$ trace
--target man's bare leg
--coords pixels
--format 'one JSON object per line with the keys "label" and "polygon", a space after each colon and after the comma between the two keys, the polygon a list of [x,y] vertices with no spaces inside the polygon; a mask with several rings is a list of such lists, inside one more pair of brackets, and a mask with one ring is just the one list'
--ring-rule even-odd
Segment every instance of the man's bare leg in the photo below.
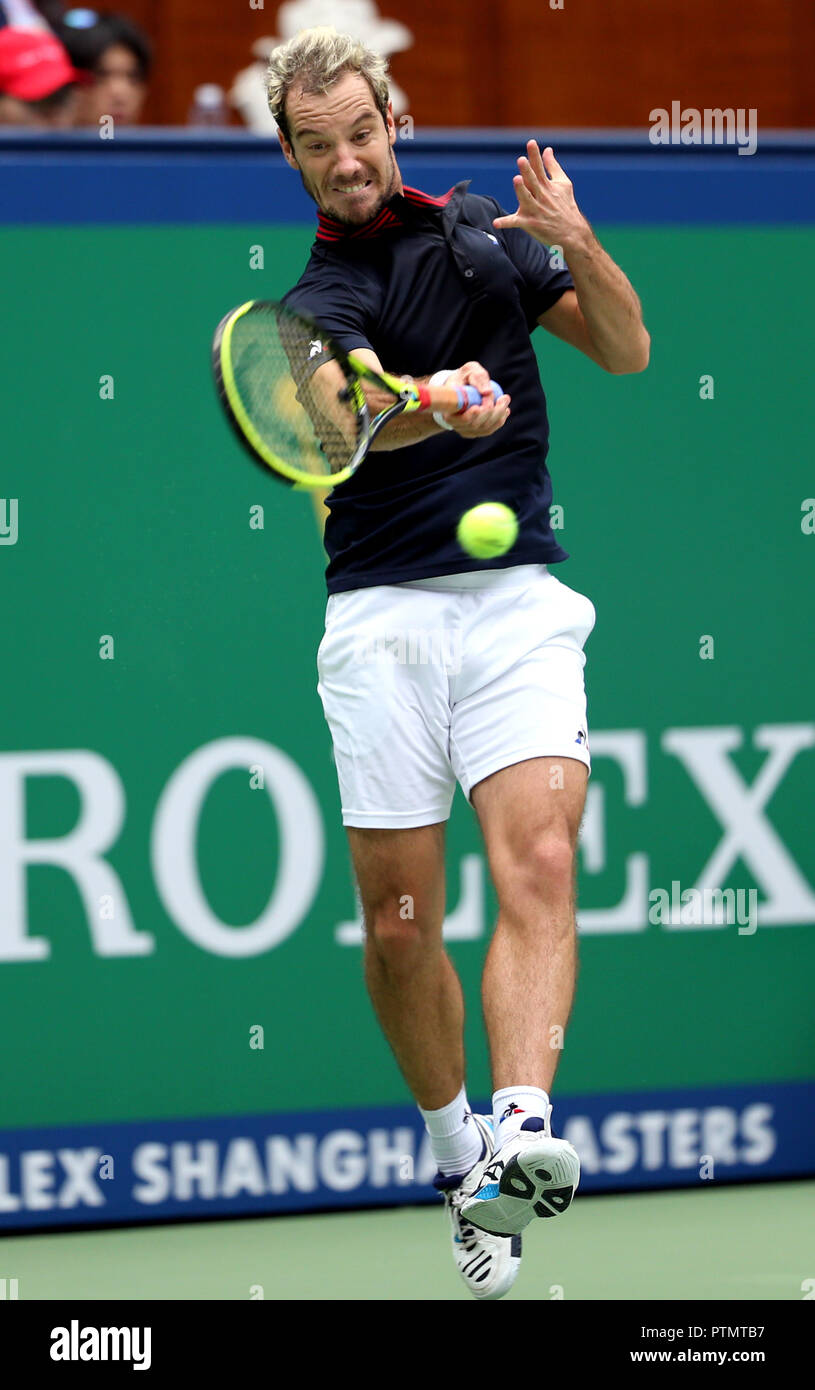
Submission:
{"label": "man's bare leg", "polygon": [[463,1003],[460,981],[442,945],[445,889],[443,823],[412,830],[348,830],[366,921],[365,978],[378,1018],[410,1089],[422,1111],[435,1160],[447,1181],[444,1193],[455,1265],[469,1290],[478,1298],[500,1298],[512,1286],[521,1261],[518,1242],[492,1238],[461,1219],[461,1201],[476,1188],[492,1155],[492,1134],[481,1118],[470,1114],[464,1088]]}
{"label": "man's bare leg", "polygon": [[573,999],[577,964],[575,865],[577,837],[584,805],[588,774],[585,764],[570,758],[535,758],[509,767],[481,781],[472,792],[472,801],[481,824],[500,912],[483,973],[482,994],[495,1091],[517,1085],[533,1086],[549,1092],[561,1054],[563,1039]]}
{"label": "man's bare leg", "polygon": [[492,1234],[519,1235],[534,1217],[554,1216],[568,1209],[579,1181],[579,1157],[570,1142],[552,1136],[549,1126],[548,1100],[573,999],[577,955],[576,942],[574,858],[587,781],[586,766],[571,758],[538,758],[513,765],[485,779],[475,787],[471,797],[482,827],[499,904],[499,917],[484,969],[482,990],[494,1085],[495,1152],[476,1192],[462,1203],[463,1217]]}
{"label": "man's bare leg", "polygon": [[442,944],[442,930],[445,908],[444,823],[406,830],[348,828],[348,836],[365,918],[365,979],[378,1019],[412,1094],[422,1109],[433,1110],[446,1106],[458,1095],[464,1083],[463,1000],[460,982]]}

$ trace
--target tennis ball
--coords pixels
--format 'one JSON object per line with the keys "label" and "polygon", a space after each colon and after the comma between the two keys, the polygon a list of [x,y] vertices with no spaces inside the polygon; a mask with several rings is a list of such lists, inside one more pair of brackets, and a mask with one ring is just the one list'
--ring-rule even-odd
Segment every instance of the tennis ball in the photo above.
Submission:
{"label": "tennis ball", "polygon": [[505,554],[514,545],[518,534],[518,521],[514,512],[506,505],[496,502],[485,502],[467,511],[460,519],[457,530],[457,539],[463,550],[474,558],[489,559]]}

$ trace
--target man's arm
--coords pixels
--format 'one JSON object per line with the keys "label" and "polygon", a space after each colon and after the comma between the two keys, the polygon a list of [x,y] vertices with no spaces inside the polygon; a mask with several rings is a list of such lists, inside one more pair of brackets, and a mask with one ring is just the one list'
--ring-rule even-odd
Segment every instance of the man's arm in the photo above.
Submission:
{"label": "man's arm", "polygon": [[561,247],[576,289],[563,293],[559,301],[537,319],[539,324],[559,338],[570,343],[610,373],[637,373],[647,368],[650,352],[650,337],[643,323],[640,301],[624,273],[605,252],[576,203],[571,182],[547,146],[542,156],[535,140],[527,143],[528,158],[518,159],[520,173],[513,179],[519,206],[515,214],[494,219],[495,227],[520,227],[541,244]]}
{"label": "man's arm", "polygon": [[[556,337],[582,352],[606,371],[617,374],[640,372],[648,366],[650,339],[643,326],[644,339],[636,333],[637,321],[642,322],[638,299],[626,278],[600,249],[614,270],[618,271],[633,297],[627,324],[625,314],[616,303],[617,286],[610,286],[605,290],[567,290],[553,306],[538,318],[538,324]],[[570,256],[569,267],[575,282],[579,285],[579,274],[572,269],[573,260]],[[596,313],[591,307],[598,300]],[[633,351],[638,342],[639,351]]]}
{"label": "man's arm", "polygon": [[[489,387],[489,375],[484,367],[472,361],[450,375],[451,384],[471,384],[477,386],[490,403],[471,407],[466,411],[448,418],[454,431],[465,437],[480,437],[494,432],[502,426],[509,413],[509,397],[501,398],[506,404],[494,405]],[[443,432],[443,427],[438,425],[429,411],[414,411],[396,416],[383,429],[371,445],[371,452],[388,451],[416,443]],[[352,439],[350,413],[338,404],[337,394],[346,381],[336,362],[328,360],[315,371],[310,382],[310,389],[321,413],[343,428],[350,443]],[[354,350],[354,355],[375,371],[382,373],[383,369],[375,353],[369,349],[360,347]],[[383,407],[375,384],[362,383],[373,414]],[[425,384],[429,378],[416,378]]]}

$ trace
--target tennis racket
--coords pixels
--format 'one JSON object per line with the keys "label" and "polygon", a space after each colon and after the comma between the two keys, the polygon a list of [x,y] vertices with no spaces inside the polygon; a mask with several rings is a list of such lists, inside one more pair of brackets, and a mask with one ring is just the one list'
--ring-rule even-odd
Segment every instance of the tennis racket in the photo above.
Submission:
{"label": "tennis racket", "polygon": [[[279,480],[295,489],[331,489],[350,478],[365,458],[375,438],[390,420],[404,412],[428,410],[450,415],[482,403],[481,391],[471,386],[428,388],[370,368],[354,354],[343,351],[310,317],[296,313],[280,302],[255,300],[231,310],[216,328],[212,349],[212,365],[219,398],[232,429],[255,462]],[[500,386],[491,382],[495,400],[502,394]]]}

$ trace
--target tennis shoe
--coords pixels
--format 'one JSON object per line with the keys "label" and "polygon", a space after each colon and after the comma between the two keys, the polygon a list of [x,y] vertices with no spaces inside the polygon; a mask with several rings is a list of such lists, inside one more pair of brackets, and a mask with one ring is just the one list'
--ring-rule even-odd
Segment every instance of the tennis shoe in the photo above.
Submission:
{"label": "tennis shoe", "polygon": [[521,1236],[496,1235],[477,1228],[462,1215],[462,1205],[479,1189],[485,1169],[492,1159],[493,1133],[492,1117],[473,1115],[472,1119],[480,1132],[484,1146],[480,1159],[467,1174],[452,1176],[438,1175],[433,1184],[443,1195],[451,1229],[453,1257],[460,1276],[471,1294],[479,1300],[496,1300],[504,1296],[512,1286],[519,1271],[521,1255]]}
{"label": "tennis shoe", "polygon": [[567,1210],[579,1184],[580,1164],[578,1154],[568,1141],[552,1137],[546,1121],[532,1116],[514,1136],[507,1140],[482,1167],[479,1183],[461,1205],[461,1219],[492,1235],[519,1236],[533,1218],[555,1216]]}

